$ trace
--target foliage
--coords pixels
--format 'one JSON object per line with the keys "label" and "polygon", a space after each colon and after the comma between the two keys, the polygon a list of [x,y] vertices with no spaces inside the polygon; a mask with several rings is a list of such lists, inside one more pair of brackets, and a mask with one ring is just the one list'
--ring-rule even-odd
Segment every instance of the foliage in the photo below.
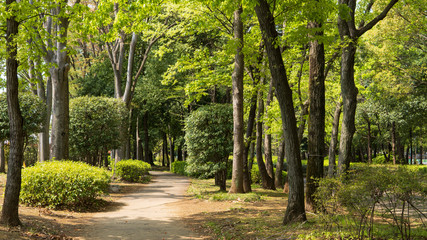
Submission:
{"label": "foliage", "polygon": [[22,174],[22,181],[20,198],[21,202],[31,205],[55,208],[65,208],[84,207],[93,204],[97,196],[108,191],[110,179],[110,173],[104,169],[93,167],[81,162],[63,161],[40,162],[34,166],[23,169]]}
{"label": "foliage", "polygon": [[119,128],[123,126],[128,117],[127,109],[123,102],[114,98],[96,97],[86,97],[73,98],[70,102],[70,151],[73,158],[80,159],[85,156],[96,156],[101,152],[106,153],[107,150],[119,147],[122,140],[119,136]]}
{"label": "foliage", "polygon": [[[41,124],[45,118],[46,112],[45,106],[43,102],[36,96],[30,93],[20,93],[19,98],[20,108],[24,122],[23,127],[24,131],[24,135],[28,137],[30,135],[34,133],[40,132],[41,128]],[[7,98],[6,93],[0,93],[0,140],[4,140],[9,138],[9,120],[7,106]]]}
{"label": "foliage", "polygon": [[[259,170],[259,168],[257,164],[255,164],[252,166],[251,173],[251,182],[255,184],[261,184],[262,182],[261,176]],[[287,173],[286,171],[282,171],[282,179],[285,183],[287,180]],[[276,172],[276,170],[274,167],[274,172]]]}
{"label": "foliage", "polygon": [[186,166],[187,166],[187,162],[181,161],[176,161],[171,164],[171,172],[181,175],[186,176],[188,175],[185,170]]}
{"label": "foliage", "polygon": [[371,239],[377,233],[374,228],[374,218],[379,217],[384,221],[389,223],[395,229],[395,234],[399,234],[401,239],[411,239],[411,227],[416,218],[419,218],[421,226],[425,228],[425,221],[427,217],[419,207],[427,201],[427,183],[425,180],[427,176],[425,171],[412,168],[402,167],[392,167],[370,166],[360,164],[352,166],[352,170],[347,175],[337,179],[322,179],[319,183],[319,188],[315,195],[319,208],[323,210],[328,221],[325,221],[329,228],[335,224],[341,224],[336,220],[340,218],[338,210],[342,206],[349,212],[349,219],[353,225],[352,231],[359,239],[367,236]]}
{"label": "foliage", "polygon": [[198,174],[202,177],[209,177],[218,172],[226,169],[229,161],[228,159],[233,147],[232,139],[233,131],[232,108],[229,104],[216,104],[212,105],[204,106],[190,114],[185,123],[185,138],[187,146],[188,155],[188,165],[185,170],[191,175]]}
{"label": "foliage", "polygon": [[378,156],[372,159],[372,163],[375,164],[384,164],[386,163],[386,159],[384,155],[378,155]]}
{"label": "foliage", "polygon": [[115,170],[118,176],[122,179],[129,182],[138,182],[143,179],[143,175],[148,175],[148,171],[151,169],[151,165],[142,161],[129,159],[130,160],[122,160],[117,163],[116,166]]}

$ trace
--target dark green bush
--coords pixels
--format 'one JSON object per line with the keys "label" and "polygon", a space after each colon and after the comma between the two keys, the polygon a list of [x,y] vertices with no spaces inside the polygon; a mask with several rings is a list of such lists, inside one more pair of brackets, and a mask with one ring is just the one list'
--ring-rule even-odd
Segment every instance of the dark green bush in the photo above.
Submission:
{"label": "dark green bush", "polygon": [[70,208],[91,205],[100,194],[108,192],[110,180],[110,173],[106,170],[90,166],[82,162],[62,161],[52,161],[48,162],[38,163],[34,166],[26,168],[22,171],[22,181],[20,199],[23,203],[34,206],[39,206],[55,208]]}
{"label": "dark green bush", "polygon": [[181,175],[186,176],[188,175],[186,171],[185,172],[186,165],[187,167],[187,162],[181,161],[176,161],[171,164],[171,172]]}
{"label": "dark green bush", "polygon": [[116,165],[116,172],[118,176],[122,179],[126,181],[133,182],[137,182],[141,180],[144,175],[148,175],[148,171],[151,169],[151,165],[140,160],[134,160],[131,159],[127,160],[123,160],[119,161]]}

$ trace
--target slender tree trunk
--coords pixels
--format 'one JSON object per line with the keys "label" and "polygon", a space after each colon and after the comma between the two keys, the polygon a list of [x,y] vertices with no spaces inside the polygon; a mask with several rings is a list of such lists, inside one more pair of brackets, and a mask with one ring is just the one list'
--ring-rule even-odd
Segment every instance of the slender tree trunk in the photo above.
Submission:
{"label": "slender tree trunk", "polygon": [[0,173],[6,173],[5,169],[5,165],[6,161],[4,147],[4,141],[2,140],[0,140]]}
{"label": "slender tree trunk", "polygon": [[339,122],[341,113],[342,101],[338,99],[334,113],[334,117],[332,126],[331,139],[330,145],[329,148],[329,153],[328,160],[329,158],[328,174],[329,178],[334,176],[336,163],[335,158],[335,154],[336,148],[338,141],[338,134]]}
{"label": "slender tree trunk", "polygon": [[135,134],[136,142],[136,159],[141,160],[143,159],[143,151],[141,143],[141,140],[139,134],[139,117],[137,117],[136,120],[136,130]]}
{"label": "slender tree trunk", "polygon": [[[338,28],[341,40],[344,42],[343,44],[341,56],[341,92],[343,99],[343,117],[341,130],[339,156],[338,167],[338,172],[341,173],[345,172],[349,166],[351,158],[351,146],[355,129],[355,116],[357,101],[358,90],[354,81],[354,65],[355,55],[357,48],[357,41],[363,34],[371,29],[380,21],[383,19],[398,0],[390,0],[389,4],[385,7],[381,13],[365,25],[364,19],[361,21],[358,29],[356,29],[355,22],[355,13],[357,4],[357,0],[338,0],[338,3],[348,7],[346,12],[341,12],[338,16]],[[365,12],[370,12],[373,4],[369,4]],[[344,18],[341,16],[347,16]]]}
{"label": "slender tree trunk", "polygon": [[150,157],[150,150],[151,152],[149,145],[149,140],[148,123],[148,112],[145,112],[144,114],[143,121],[144,139],[144,161],[153,165],[153,162],[151,158]]}
{"label": "slender tree trunk", "polygon": [[397,146],[396,141],[396,130],[395,121],[393,121],[392,124],[391,135],[392,141],[392,145],[393,161],[394,166],[397,162],[397,149],[396,144]]}
{"label": "slender tree trunk", "polygon": [[[270,127],[266,124],[265,125],[264,148],[264,152],[266,165],[266,169],[269,176],[273,181],[274,179],[274,170],[272,158],[272,148],[271,144],[272,140],[271,133],[269,133],[269,131]],[[270,81],[269,91],[267,95],[266,108],[265,112],[268,113],[268,110],[273,99],[273,92],[272,81]]]}
{"label": "slender tree trunk", "polygon": [[182,144],[180,144],[178,145],[177,154],[177,160],[179,161],[183,161],[183,157]]}
{"label": "slender tree trunk", "polygon": [[[14,38],[18,33],[18,28],[19,24],[14,15],[16,13],[12,10],[12,15],[7,18],[6,39],[7,48],[6,49],[9,54],[8,58],[6,60],[7,96],[9,122],[10,130],[10,150],[8,164],[7,179],[0,222],[8,226],[16,226],[21,225],[18,213],[21,184],[21,170],[23,159],[23,147],[24,143],[23,128],[23,120],[19,106],[18,93],[19,86],[18,77],[17,44]],[[10,6],[16,2],[15,0],[6,0],[6,11],[11,10]]]}
{"label": "slender tree trunk", "polygon": [[229,189],[229,193],[243,193],[244,191],[243,181],[244,165],[244,137],[243,102],[243,84],[244,62],[244,56],[242,51],[243,47],[243,23],[241,18],[241,14],[243,10],[241,4],[234,12],[234,23],[233,21],[234,39],[239,43],[236,51],[234,69],[232,76],[233,102],[233,152],[233,158],[232,175],[231,188]]}
{"label": "slender tree trunk", "polygon": [[[262,150],[263,142],[263,124],[262,120],[264,111],[264,102],[262,94],[262,90],[259,90],[258,95],[258,111],[256,127],[257,127],[256,132],[256,155],[257,163],[262,182],[262,187],[265,189],[275,189],[273,177],[272,179],[268,174],[263,158]],[[263,81],[260,82],[263,83]]]}
{"label": "slender tree trunk", "polygon": [[304,186],[302,168],[297,131],[296,121],[291,90],[288,81],[280,49],[277,45],[277,40],[278,34],[275,27],[274,18],[270,11],[269,4],[264,0],[258,0],[258,4],[254,7],[257,15],[265,44],[269,61],[269,66],[281,112],[283,128],[286,141],[285,144],[286,148],[285,152],[288,165],[289,192],[288,203],[283,221],[284,225],[296,221],[306,221],[304,197]]}
{"label": "slender tree trunk", "polygon": [[38,96],[46,105],[46,116],[42,124],[42,132],[38,134],[39,138],[39,161],[42,162],[50,159],[49,152],[49,132],[50,122],[52,107],[52,84],[51,77],[48,77],[46,87],[46,91],[41,77],[39,77],[39,82],[37,85],[37,92]]}
{"label": "slender tree trunk", "polygon": [[169,137],[170,149],[170,163],[171,165],[174,161],[175,156],[174,155],[174,140],[172,136]]}
{"label": "slender tree trunk", "polygon": [[278,158],[276,164],[275,183],[275,187],[278,188],[283,188],[284,186],[284,180],[282,177],[282,172],[284,169],[284,165],[285,147],[285,141],[282,139],[280,142]]}
{"label": "slender tree trunk", "polygon": [[[325,77],[324,72],[325,66],[324,47],[323,43],[320,43],[316,38],[310,41],[309,66],[309,110],[310,108],[308,124],[308,156],[306,182],[306,204],[315,208],[314,194],[318,186],[316,178],[317,179],[323,178],[323,169],[325,141]],[[310,22],[308,27],[312,29],[317,29],[321,28],[321,24],[316,22]],[[317,30],[316,36],[323,36],[323,31]]]}
{"label": "slender tree trunk", "polygon": [[412,166],[414,157],[413,154],[413,138],[412,134],[413,134],[412,128],[410,128],[409,136],[410,140],[410,147],[409,145],[410,151],[410,159],[409,164],[411,164]]}
{"label": "slender tree trunk", "polygon": [[253,146],[253,135],[255,122],[256,110],[257,98],[257,94],[258,93],[254,92],[251,98],[249,116],[248,115],[247,126],[245,136],[245,145],[243,157],[243,185],[244,191],[245,193],[250,192],[252,191],[251,187],[251,183],[250,170],[252,167],[252,163],[251,165],[249,159],[250,151],[250,147]]}
{"label": "slender tree trunk", "polygon": [[368,162],[370,164],[372,164],[372,144],[371,127],[371,123],[369,117],[366,117],[367,127],[367,132],[368,130],[367,136],[368,147],[367,145],[368,154],[367,152]]}
{"label": "slender tree trunk", "polygon": [[58,19],[59,20],[57,32],[60,40],[57,41],[56,60],[57,67],[51,69],[51,73],[53,88],[52,113],[52,123],[51,140],[52,144],[51,157],[59,160],[64,159],[68,159],[69,155],[69,94],[68,71],[70,70],[68,53],[67,49],[67,39],[69,20],[66,16],[62,7],[58,7],[58,14],[61,15]]}

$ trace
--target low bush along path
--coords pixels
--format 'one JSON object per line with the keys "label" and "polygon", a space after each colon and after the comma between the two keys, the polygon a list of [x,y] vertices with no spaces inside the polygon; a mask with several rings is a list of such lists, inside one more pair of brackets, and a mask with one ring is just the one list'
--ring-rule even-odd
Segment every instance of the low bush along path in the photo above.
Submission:
{"label": "low bush along path", "polygon": [[185,227],[175,212],[168,204],[183,199],[190,182],[188,178],[165,172],[153,171],[149,173],[153,176],[151,183],[134,193],[129,194],[121,198],[119,201],[122,207],[115,211],[95,214],[86,227],[79,231],[73,233],[73,239],[86,239],[90,240],[103,239],[115,239],[128,240],[142,239],[146,240],[155,239],[203,239]]}

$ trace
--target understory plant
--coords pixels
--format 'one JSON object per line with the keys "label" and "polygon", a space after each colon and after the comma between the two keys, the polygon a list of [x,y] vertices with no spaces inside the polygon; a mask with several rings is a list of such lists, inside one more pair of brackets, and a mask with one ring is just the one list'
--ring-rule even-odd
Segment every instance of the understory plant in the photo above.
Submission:
{"label": "understory plant", "polygon": [[[411,239],[414,237],[411,231],[415,225],[419,229],[426,229],[427,218],[425,212],[422,208],[427,201],[427,175],[425,171],[414,168],[410,168],[402,166],[397,167],[387,166],[369,166],[357,165],[352,168],[349,173],[338,178],[326,178],[319,181],[319,187],[315,195],[317,206],[321,213],[323,223],[328,230],[335,226],[339,229],[343,227],[343,222],[348,223],[347,227],[350,226],[351,231],[359,240],[367,237],[371,239],[375,237],[376,231],[375,227],[381,223],[385,223],[392,227],[394,234],[398,234],[400,239]],[[338,211],[341,209],[346,213]]]}
{"label": "understory plant", "polygon": [[117,163],[116,166],[115,170],[118,176],[122,179],[129,182],[138,182],[142,180],[144,176],[149,174],[149,170],[151,169],[151,165],[147,163],[140,160],[134,160],[131,159],[127,160],[122,160]]}
{"label": "understory plant", "polygon": [[22,172],[22,181],[20,198],[21,202],[33,206],[38,206],[54,208],[63,208],[70,209],[76,207],[85,207],[89,206],[95,202],[97,196],[108,192],[111,175],[107,170],[91,166],[83,162],[63,161],[38,162],[35,166],[24,168]]}

